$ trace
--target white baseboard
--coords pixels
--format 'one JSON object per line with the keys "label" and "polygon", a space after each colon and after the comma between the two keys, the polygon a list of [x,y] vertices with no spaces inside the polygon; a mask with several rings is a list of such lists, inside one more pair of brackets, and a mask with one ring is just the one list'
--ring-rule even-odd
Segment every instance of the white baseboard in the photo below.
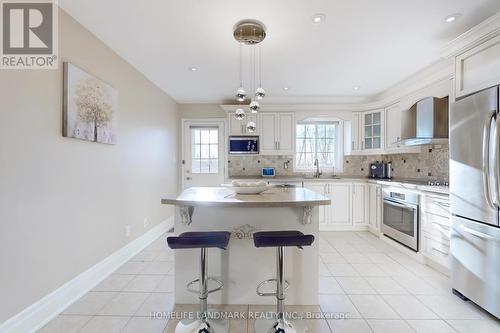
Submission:
{"label": "white baseboard", "polygon": [[164,233],[173,227],[174,223],[174,217],[172,216],[151,229],[122,248],[74,278],[24,310],[6,321],[0,324],[0,332],[5,333],[19,333],[34,332],[42,327],[52,319],[111,274],[119,267],[132,258]]}
{"label": "white baseboard", "polygon": [[355,226],[351,225],[334,225],[320,224],[319,229],[320,232],[325,231],[365,231],[369,230],[368,226],[364,225]]}

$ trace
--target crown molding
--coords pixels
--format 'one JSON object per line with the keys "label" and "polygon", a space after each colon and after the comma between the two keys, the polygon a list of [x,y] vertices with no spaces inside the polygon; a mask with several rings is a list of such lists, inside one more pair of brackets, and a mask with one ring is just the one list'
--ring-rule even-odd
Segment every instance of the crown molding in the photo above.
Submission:
{"label": "crown molding", "polygon": [[[366,111],[384,108],[394,104],[405,98],[411,98],[424,89],[442,82],[452,80],[454,71],[454,63],[452,59],[441,59],[394,86],[368,100],[363,100],[362,102],[328,103],[298,103],[292,104],[288,101],[282,104],[263,104],[260,111],[267,112],[314,112],[318,111],[325,112],[355,112]],[[248,105],[224,104],[219,107],[226,112],[231,112],[240,107],[249,112]]]}
{"label": "crown molding", "polygon": [[500,34],[500,12],[497,13],[472,28],[458,37],[448,43],[441,49],[441,58],[450,58],[462,53]]}

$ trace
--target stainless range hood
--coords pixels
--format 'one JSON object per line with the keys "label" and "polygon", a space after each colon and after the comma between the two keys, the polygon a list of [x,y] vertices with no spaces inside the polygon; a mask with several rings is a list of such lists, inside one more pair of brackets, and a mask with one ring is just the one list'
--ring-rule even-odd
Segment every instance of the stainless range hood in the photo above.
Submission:
{"label": "stainless range hood", "polygon": [[398,143],[408,146],[435,144],[448,144],[449,128],[449,102],[448,97],[441,98],[429,97],[421,100],[412,106],[409,110],[402,112],[402,135],[401,139]]}

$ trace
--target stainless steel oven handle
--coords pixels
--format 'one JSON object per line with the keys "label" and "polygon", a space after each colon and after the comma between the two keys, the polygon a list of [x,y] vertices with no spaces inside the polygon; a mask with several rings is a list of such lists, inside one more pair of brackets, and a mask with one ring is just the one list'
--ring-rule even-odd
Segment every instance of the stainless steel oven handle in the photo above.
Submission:
{"label": "stainless steel oven handle", "polygon": [[418,208],[416,205],[406,204],[401,203],[386,199],[384,199],[384,203],[386,203],[393,206],[403,208],[414,210]]}

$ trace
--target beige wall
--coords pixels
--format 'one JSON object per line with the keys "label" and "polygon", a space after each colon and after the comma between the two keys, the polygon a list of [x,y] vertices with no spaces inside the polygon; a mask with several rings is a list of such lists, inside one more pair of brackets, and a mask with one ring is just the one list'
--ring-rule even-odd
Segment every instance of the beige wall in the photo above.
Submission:
{"label": "beige wall", "polygon": [[180,104],[179,107],[180,114],[180,118],[224,118],[228,115],[222,109],[219,105],[213,104]]}
{"label": "beige wall", "polygon": [[[61,137],[62,99],[62,63],[59,70],[0,71],[0,319],[0,323],[14,315],[122,247],[148,229],[171,216],[173,208],[160,205],[160,197],[177,192],[176,164],[178,141],[177,137],[179,119],[176,103],[137,71],[66,14],[61,11],[59,24],[60,34],[60,60],[69,61],[109,83],[119,91],[118,144],[111,146]],[[131,225],[132,234],[130,238],[125,237],[125,225]],[[142,224],[145,217],[149,219],[150,225],[146,230]]]}

